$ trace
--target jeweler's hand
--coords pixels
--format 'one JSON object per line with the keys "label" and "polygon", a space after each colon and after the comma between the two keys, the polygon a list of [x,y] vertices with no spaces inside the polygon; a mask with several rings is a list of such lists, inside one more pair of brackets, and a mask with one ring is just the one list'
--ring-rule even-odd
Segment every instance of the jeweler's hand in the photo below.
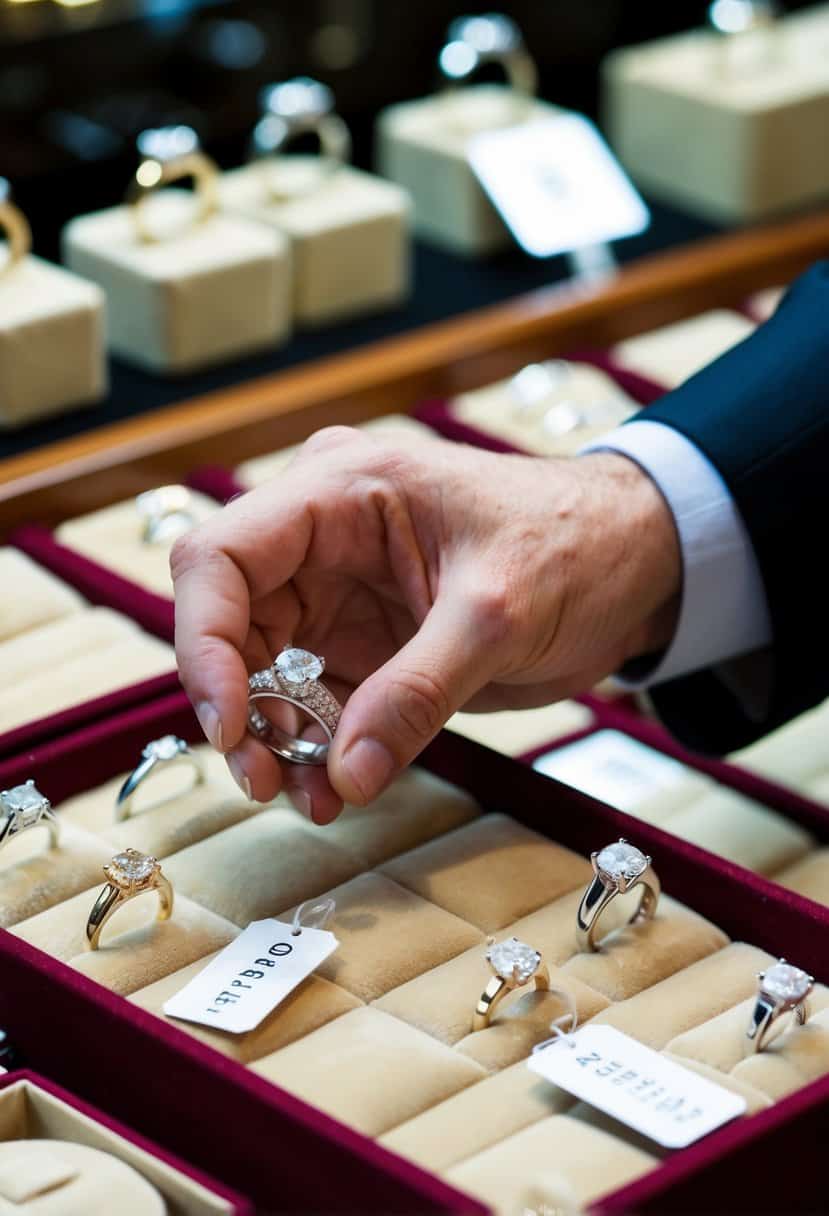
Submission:
{"label": "jeweler's hand", "polygon": [[[679,549],[670,512],[651,480],[626,458],[607,453],[566,460],[497,455],[438,440],[399,444],[345,428],[330,428],[311,438],[277,480],[234,501],[203,525],[177,542],[171,560],[176,596],[176,645],[181,677],[209,740],[227,755],[235,779],[249,795],[266,802],[283,784],[299,808],[319,822],[330,821],[346,802],[367,804],[416,756],[456,710],[533,707],[580,693],[633,657],[664,647],[673,633],[680,582]],[[246,730],[248,674],[269,665],[288,641],[326,656],[325,682],[345,706],[325,769],[283,764]]]}

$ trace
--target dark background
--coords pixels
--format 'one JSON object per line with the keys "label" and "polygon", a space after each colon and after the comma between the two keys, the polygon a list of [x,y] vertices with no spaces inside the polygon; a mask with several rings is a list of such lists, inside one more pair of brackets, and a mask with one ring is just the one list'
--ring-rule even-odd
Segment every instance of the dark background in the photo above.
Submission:
{"label": "dark background", "polygon": [[263,84],[302,73],[316,76],[331,85],[355,138],[355,161],[367,168],[371,162],[371,128],[378,109],[393,101],[420,96],[434,89],[436,56],[451,17],[498,7],[516,19],[541,70],[541,96],[595,115],[599,61],[609,49],[704,23],[707,4],[678,1],[662,5],[605,0],[517,0],[499,5],[458,0],[237,0],[93,0],[78,7],[65,7],[56,0],[0,0],[0,173],[12,180],[17,200],[31,219],[37,252],[55,259],[59,229],[74,215],[119,202],[135,165],[134,138],[145,127],[183,120],[197,128],[207,149],[226,167],[242,162],[257,113],[257,93]]}

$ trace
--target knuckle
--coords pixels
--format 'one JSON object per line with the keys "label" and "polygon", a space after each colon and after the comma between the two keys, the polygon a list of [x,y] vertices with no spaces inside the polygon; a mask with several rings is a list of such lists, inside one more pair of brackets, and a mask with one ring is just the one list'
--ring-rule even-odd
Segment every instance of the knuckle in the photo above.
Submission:
{"label": "knuckle", "polygon": [[183,574],[193,569],[202,563],[206,554],[206,548],[203,539],[197,529],[177,538],[172,547],[169,560],[170,568],[174,581]]}
{"label": "knuckle", "polygon": [[301,454],[319,455],[331,451],[340,449],[347,444],[353,443],[359,437],[359,433],[355,428],[339,425],[335,425],[320,429],[309,437],[302,446]]}
{"label": "knuckle", "polygon": [[471,619],[470,623],[473,633],[486,648],[498,646],[514,635],[519,624],[515,589],[507,582],[491,582],[486,587],[479,589],[473,599],[470,613]]}
{"label": "knuckle", "polygon": [[400,674],[389,686],[387,699],[392,727],[405,738],[427,739],[436,734],[451,714],[449,699],[441,683],[430,673],[412,670]]}

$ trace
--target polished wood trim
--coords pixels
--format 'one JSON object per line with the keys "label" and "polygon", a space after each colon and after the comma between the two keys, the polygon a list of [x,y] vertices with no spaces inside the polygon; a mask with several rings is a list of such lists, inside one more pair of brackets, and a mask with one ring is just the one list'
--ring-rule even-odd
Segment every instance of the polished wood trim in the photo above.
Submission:
{"label": "polished wood trim", "polygon": [[0,462],[0,532],[33,519],[50,522],[99,507],[155,484],[180,479],[196,465],[210,463],[232,464],[301,439],[320,426],[350,422],[411,408],[420,400],[473,388],[514,372],[529,361],[589,346],[606,346],[631,335],[718,305],[737,304],[753,291],[785,281],[829,251],[829,211],[798,219],[713,238],[638,261],[607,281],[563,283],[336,356],[257,379],[118,423]]}

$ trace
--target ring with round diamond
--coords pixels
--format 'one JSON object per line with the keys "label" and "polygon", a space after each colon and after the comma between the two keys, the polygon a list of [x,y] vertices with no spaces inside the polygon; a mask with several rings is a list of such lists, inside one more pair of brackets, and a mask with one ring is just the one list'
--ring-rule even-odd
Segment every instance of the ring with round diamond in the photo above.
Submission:
{"label": "ring with round diamond", "polygon": [[746,1034],[751,1043],[755,1053],[762,1051],[764,1045],[768,1040],[771,1026],[788,1012],[792,1013],[797,1024],[803,1026],[808,1018],[808,998],[814,986],[814,977],[782,958],[776,963],[758,975],[758,994]]}
{"label": "ring with round diamond", "polygon": [[158,767],[169,767],[184,763],[194,771],[194,786],[204,783],[205,773],[201,760],[191,751],[186,741],[174,735],[170,734],[148,743],[141,752],[142,758],[137,766],[123,783],[116,798],[115,813],[115,822],[120,822],[128,818],[133,812],[134,801],[137,790]]}
{"label": "ring with round diamond", "polygon": [[[296,197],[314,189],[350,159],[351,139],[347,126],[334,110],[334,95],[329,87],[309,77],[298,77],[268,86],[260,93],[261,118],[254,130],[251,155],[261,160],[268,192],[276,199]],[[287,145],[297,137],[306,134],[315,134],[319,142],[319,156],[313,158],[313,173],[289,178],[275,168]]]}
{"label": "ring with round diamond", "polygon": [[129,848],[114,857],[103,869],[108,881],[101,891],[89,916],[86,928],[86,947],[90,950],[98,949],[103,928],[115,911],[129,900],[149,891],[157,891],[159,899],[157,922],[169,920],[172,914],[174,902],[174,894],[172,886],[162,871],[161,865],[154,857]]}
{"label": "ring with round diamond", "polygon": [[[339,702],[319,679],[325,668],[325,659],[306,650],[288,645],[284,648],[269,668],[255,673],[249,678],[248,721],[252,733],[271,750],[283,759],[299,764],[322,765],[326,763],[329,746],[333,740],[342,712]],[[297,737],[265,717],[256,706],[256,701],[270,699],[287,703],[306,715],[322,728],[328,741],[319,743]]]}
{"label": "ring with round diamond", "polygon": [[193,177],[195,192],[194,210],[189,218],[188,227],[204,223],[218,208],[218,169],[215,163],[201,151],[197,134],[191,127],[180,125],[147,130],[138,135],[137,148],[143,158],[136,172],[127,195],[127,201],[131,208],[135,228],[140,239],[146,242],[157,242],[164,237],[147,223],[147,208],[151,195],[158,189],[187,177]]}
{"label": "ring with round diamond", "polygon": [[655,913],[661,891],[660,883],[651,865],[651,858],[623,839],[591,855],[594,876],[581,900],[577,916],[577,937],[581,951],[596,951],[595,935],[598,920],[610,902],[619,895],[641,885],[642,891],[639,905],[628,923],[652,919]]}
{"label": "ring with round diamond", "polygon": [[50,837],[50,848],[57,848],[59,840],[59,824],[52,810],[50,801],[37,788],[33,780],[29,779],[25,783],[0,792],[0,848],[24,831],[40,826],[47,827]]}
{"label": "ring with round diamond", "polygon": [[[485,954],[493,975],[478,1001],[472,1021],[472,1031],[476,1032],[486,1028],[497,1005],[511,992],[532,982],[537,991],[548,991],[550,987],[549,972],[540,952],[517,938],[513,937],[490,947]],[[574,1026],[576,1014],[574,1003],[568,993],[562,992]]]}

